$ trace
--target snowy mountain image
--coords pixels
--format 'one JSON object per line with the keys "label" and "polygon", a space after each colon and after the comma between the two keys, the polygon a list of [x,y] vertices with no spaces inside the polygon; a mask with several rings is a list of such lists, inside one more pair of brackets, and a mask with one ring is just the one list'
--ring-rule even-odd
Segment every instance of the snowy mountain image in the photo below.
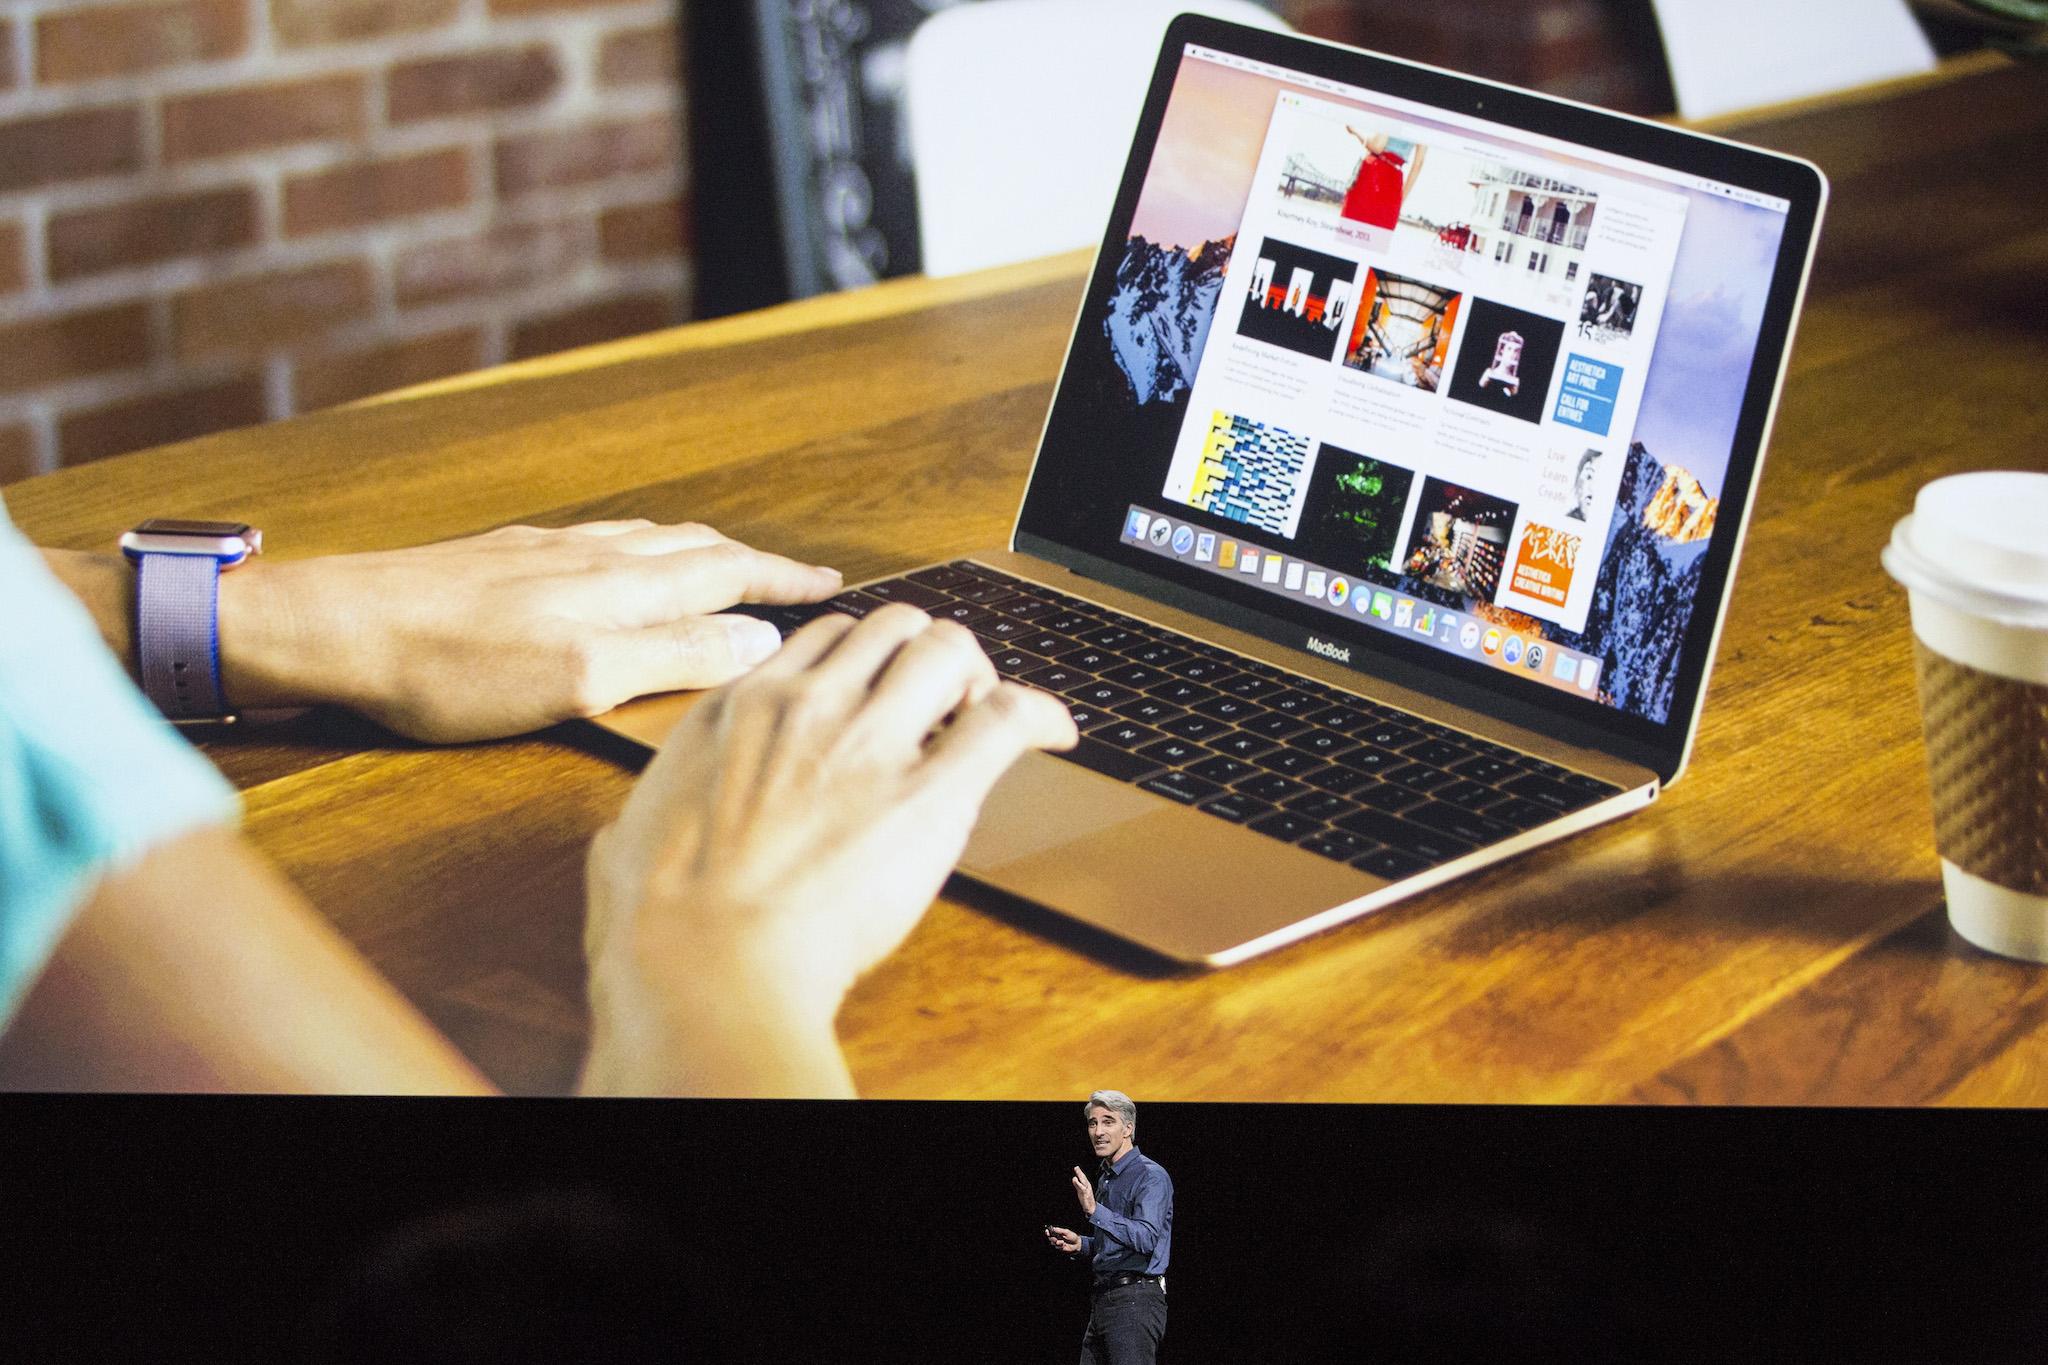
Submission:
{"label": "snowy mountain image", "polygon": [[1204,243],[1191,252],[1155,244],[1138,235],[1129,240],[1103,324],[1104,334],[1137,404],[1173,402],[1188,391],[1201,356],[1235,237]]}
{"label": "snowy mountain image", "polygon": [[1692,475],[1678,466],[1665,467],[1640,442],[1631,444],[1619,494],[1619,504],[1585,629],[1576,635],[1561,631],[1553,637],[1561,644],[1603,656],[1601,691],[1617,704],[1659,722],[1668,718],[1675,688],[1678,655],[1690,623],[1701,576],[1701,563],[1719,506]]}

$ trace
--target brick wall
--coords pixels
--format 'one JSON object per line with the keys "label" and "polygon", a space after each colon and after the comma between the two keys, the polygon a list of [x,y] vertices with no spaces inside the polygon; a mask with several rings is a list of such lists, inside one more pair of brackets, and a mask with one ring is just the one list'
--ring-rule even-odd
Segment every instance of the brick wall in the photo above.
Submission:
{"label": "brick wall", "polygon": [[0,481],[148,445],[289,415],[414,381],[663,325],[686,315],[690,282],[675,0],[14,0],[0,4]]}

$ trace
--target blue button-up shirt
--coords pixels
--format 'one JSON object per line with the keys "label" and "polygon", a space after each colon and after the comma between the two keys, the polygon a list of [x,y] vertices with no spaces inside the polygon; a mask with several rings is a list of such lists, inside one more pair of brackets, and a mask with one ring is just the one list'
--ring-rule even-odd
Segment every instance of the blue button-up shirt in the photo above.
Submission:
{"label": "blue button-up shirt", "polygon": [[1096,1208],[1090,1219],[1094,1234],[1083,1236],[1079,1255],[1088,1259],[1096,1277],[1122,1271],[1162,1276],[1167,1269],[1170,1253],[1173,1206],[1173,1184],[1163,1167],[1146,1157],[1135,1146],[1113,1165],[1107,1180],[1099,1182]]}

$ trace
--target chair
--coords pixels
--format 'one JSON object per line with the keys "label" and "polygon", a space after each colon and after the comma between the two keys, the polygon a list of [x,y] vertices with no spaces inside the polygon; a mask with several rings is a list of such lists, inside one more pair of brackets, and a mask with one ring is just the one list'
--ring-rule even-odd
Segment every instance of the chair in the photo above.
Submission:
{"label": "chair", "polygon": [[1904,0],[1807,0],[1792,6],[1777,0],[1652,0],[1664,41],[1679,113],[1687,119],[1705,119],[1744,109],[1809,97],[1934,69],[1936,53]]}
{"label": "chair", "polygon": [[921,24],[909,43],[907,105],[923,267],[930,276],[950,275],[1065,251],[1100,241],[1163,33],[1173,16],[1189,10],[1272,30],[1291,31],[1285,21],[1249,0],[988,0],[944,10]]}

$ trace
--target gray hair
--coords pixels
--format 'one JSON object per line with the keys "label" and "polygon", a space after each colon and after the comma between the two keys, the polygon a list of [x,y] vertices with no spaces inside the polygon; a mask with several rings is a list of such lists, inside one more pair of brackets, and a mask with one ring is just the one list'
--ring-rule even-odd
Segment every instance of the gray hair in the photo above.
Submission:
{"label": "gray hair", "polygon": [[1114,1090],[1098,1090],[1091,1093],[1084,1106],[1084,1119],[1090,1110],[1097,1107],[1103,1108],[1116,1115],[1135,1135],[1136,1105],[1124,1092]]}

